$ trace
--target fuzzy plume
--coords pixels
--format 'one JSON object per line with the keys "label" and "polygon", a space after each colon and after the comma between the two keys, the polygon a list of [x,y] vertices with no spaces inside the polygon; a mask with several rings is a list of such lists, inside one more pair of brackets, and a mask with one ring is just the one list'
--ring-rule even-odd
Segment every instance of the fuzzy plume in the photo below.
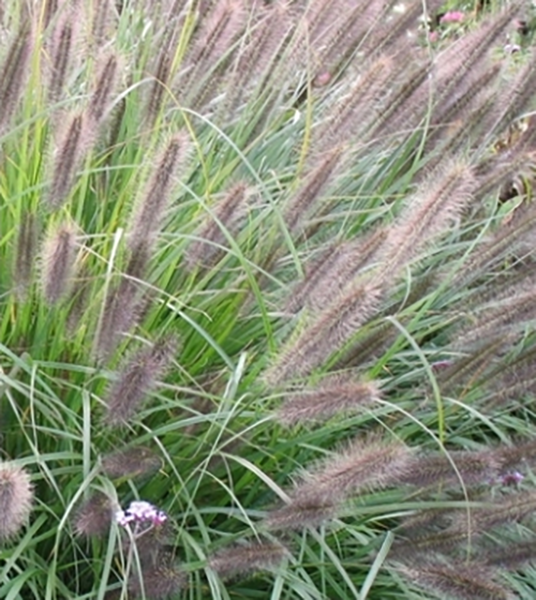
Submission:
{"label": "fuzzy plume", "polygon": [[408,469],[402,475],[399,479],[399,483],[418,486],[441,485],[458,485],[469,486],[486,484],[494,480],[499,473],[501,468],[500,462],[495,457],[492,451],[474,452],[461,452],[449,452],[448,456],[444,455],[429,455],[413,457]]}
{"label": "fuzzy plume", "polygon": [[277,0],[268,6],[262,6],[254,16],[255,22],[245,31],[245,44],[240,44],[239,51],[233,71],[232,78],[226,90],[226,104],[232,110],[237,107],[244,95],[254,86],[260,86],[274,71],[274,64],[277,60],[278,53],[287,42],[294,23],[292,18],[290,6],[285,0]]}
{"label": "fuzzy plume", "polygon": [[235,49],[235,42],[245,26],[247,15],[243,0],[221,0],[212,6],[207,15],[202,21],[198,33],[193,41],[187,61],[191,68],[187,78],[192,89],[188,91],[188,105],[197,106],[204,102],[208,92],[213,95],[218,89],[223,68],[229,61],[231,52]]}
{"label": "fuzzy plume", "polygon": [[52,166],[52,178],[47,198],[48,205],[52,209],[58,209],[66,200],[73,185],[76,173],[85,155],[90,139],[89,131],[83,115],[79,114],[71,117],[63,134],[57,143]]}
{"label": "fuzzy plume", "polygon": [[209,216],[196,234],[197,240],[191,244],[187,254],[187,260],[191,269],[197,266],[207,267],[214,263],[220,253],[220,249],[227,241],[224,230],[231,234],[236,234],[240,224],[245,214],[247,187],[245,183],[240,182],[230,188],[222,200],[214,206]]}
{"label": "fuzzy plume", "polygon": [[177,30],[173,30],[165,36],[156,58],[155,64],[153,68],[154,77],[150,85],[146,107],[146,114],[150,124],[156,119],[162,107],[167,85],[168,85],[171,79],[174,59],[175,49],[177,42]]}
{"label": "fuzzy plume", "polygon": [[493,451],[496,460],[501,466],[501,471],[505,472],[516,469],[521,466],[527,466],[533,470],[536,466],[536,440],[528,440],[526,441],[518,440],[510,446],[501,446]]}
{"label": "fuzzy plume", "polygon": [[295,378],[306,376],[318,367],[347,342],[361,325],[365,323],[376,311],[382,296],[381,290],[373,284],[367,283],[358,283],[348,286],[347,291],[320,313],[317,319],[308,325],[296,339],[290,343],[266,374],[266,379],[270,385],[277,385]]}
{"label": "fuzzy plume", "polygon": [[325,125],[313,134],[314,138],[313,147],[325,150],[355,137],[360,137],[377,119],[385,107],[382,101],[387,95],[385,91],[392,83],[394,71],[396,67],[394,60],[388,57],[381,56],[372,61],[359,77],[357,82],[334,108]]}
{"label": "fuzzy plume", "polygon": [[305,501],[295,500],[288,505],[268,512],[264,521],[267,528],[274,531],[284,531],[302,529],[306,527],[316,527],[335,517],[336,513],[337,507],[329,504],[325,505],[320,505],[310,504]]}
{"label": "fuzzy plume", "polygon": [[188,142],[185,134],[178,134],[171,139],[163,150],[159,158],[153,174],[147,183],[144,193],[138,201],[133,214],[129,232],[130,236],[129,243],[131,248],[134,252],[141,245],[151,245],[153,239],[159,231],[161,223],[171,195],[175,186],[175,178],[179,169],[183,166],[188,150]]}
{"label": "fuzzy plume", "polygon": [[481,559],[484,564],[492,568],[502,568],[510,570],[518,570],[530,563],[533,565],[536,561],[536,539],[528,541],[520,541],[503,545],[493,545],[493,548],[484,548],[480,549]]}
{"label": "fuzzy plume", "polygon": [[94,0],[92,4],[92,14],[90,15],[91,25],[91,43],[96,48],[100,48],[104,46],[109,37],[112,30],[113,16],[114,7],[112,0]]}
{"label": "fuzzy plume", "polygon": [[494,501],[491,506],[476,509],[471,512],[469,520],[467,513],[460,513],[458,518],[453,524],[451,529],[454,531],[471,531],[477,534],[485,533],[494,527],[507,523],[519,521],[529,514],[533,513],[536,508],[536,492],[532,491],[509,494],[502,499]]}
{"label": "fuzzy plume", "polygon": [[223,549],[209,558],[208,564],[222,579],[226,579],[239,575],[243,576],[265,570],[272,570],[278,567],[288,555],[288,551],[282,544],[258,542],[240,545],[236,545],[232,547]]}
{"label": "fuzzy plume", "polygon": [[384,241],[388,230],[381,228],[363,239],[335,243],[330,245],[306,272],[305,279],[293,289],[285,309],[294,312],[305,306],[312,311],[320,310],[336,299],[342,292],[348,282],[357,276],[360,271],[373,263],[379,248]]}
{"label": "fuzzy plume", "polygon": [[285,209],[285,219],[288,227],[292,232],[296,232],[319,200],[321,194],[332,180],[336,172],[342,153],[342,147],[338,147],[328,152],[319,160],[313,170],[307,175],[297,191],[289,200]]}
{"label": "fuzzy plume", "polygon": [[463,332],[455,340],[456,347],[466,349],[481,346],[485,340],[510,337],[536,318],[536,282],[532,281],[512,288],[509,295],[505,297],[497,297],[487,306],[481,307],[477,315],[473,317],[470,326],[465,326]]}
{"label": "fuzzy plume", "polygon": [[188,581],[187,574],[179,568],[172,556],[160,556],[158,562],[153,565],[149,565],[144,568],[141,573],[132,575],[129,581],[129,591],[133,598],[141,600],[143,598],[154,600],[166,600],[170,598],[174,598],[187,587]]}
{"label": "fuzzy plume", "polygon": [[346,413],[355,411],[372,404],[380,398],[379,386],[374,382],[358,382],[338,377],[329,377],[320,384],[316,389],[312,389],[299,393],[290,395],[277,412],[277,418],[283,425],[290,426],[302,422],[323,420],[335,415],[342,415]]}
{"label": "fuzzy plume", "polygon": [[445,555],[450,555],[460,549],[466,551],[474,542],[475,536],[466,531],[450,530],[440,530],[436,531],[424,531],[419,535],[414,534],[413,536],[402,539],[395,540],[390,552],[390,557],[395,560],[411,565],[430,555],[430,553],[439,553]]}
{"label": "fuzzy plume", "polygon": [[399,220],[392,228],[380,253],[384,266],[382,270],[383,281],[388,281],[398,274],[403,267],[417,257],[427,243],[435,236],[441,233],[460,215],[470,199],[475,186],[475,180],[470,168],[464,164],[453,163],[447,169],[442,169],[421,186],[421,190],[407,200],[405,209]]}
{"label": "fuzzy plume", "polygon": [[47,303],[54,304],[58,302],[68,291],[70,285],[76,258],[76,236],[73,228],[67,225],[63,225],[56,230],[53,230],[47,237],[44,244],[42,263],[42,275],[41,273],[43,295]]}
{"label": "fuzzy plume", "polygon": [[398,442],[387,443],[373,435],[367,438],[353,441],[345,451],[322,463],[315,469],[305,475],[303,481],[297,484],[291,495],[299,502],[313,503],[319,505],[335,505],[352,495],[396,484],[404,477],[412,466],[412,453],[409,448]]}
{"label": "fuzzy plume", "polygon": [[33,490],[28,473],[22,468],[11,462],[0,462],[0,542],[4,541],[16,534],[21,528],[28,518],[32,507],[33,497]]}
{"label": "fuzzy plume", "polygon": [[520,2],[514,2],[501,12],[487,21],[473,31],[465,35],[449,46],[439,55],[437,62],[437,70],[435,74],[441,94],[445,96],[453,94],[463,84],[467,81],[467,73],[472,72],[478,77],[484,70],[481,65],[486,61],[491,48],[504,36],[506,31],[512,24],[513,19],[520,6]]}
{"label": "fuzzy plume", "polygon": [[2,109],[0,112],[0,132],[8,126],[11,119],[15,112],[26,81],[28,76],[29,66],[34,44],[34,36],[31,25],[23,20],[19,30],[14,39],[9,49],[1,70],[2,76],[0,79],[0,105]]}
{"label": "fuzzy plume", "polygon": [[105,115],[110,103],[110,98],[114,90],[117,79],[119,67],[119,62],[118,57],[114,54],[110,54],[102,62],[99,66],[93,92],[89,102],[88,111],[90,119],[96,123],[100,123]]}
{"label": "fuzzy plume", "polygon": [[162,461],[159,456],[146,447],[134,447],[121,449],[102,457],[102,470],[106,475],[112,479],[128,478],[128,479],[146,476],[159,470],[162,465]]}
{"label": "fuzzy plume", "polygon": [[120,335],[128,332],[133,328],[140,318],[144,301],[143,289],[140,282],[145,276],[149,257],[149,250],[144,243],[134,248],[124,274],[120,282],[110,290],[105,300],[105,305],[103,311],[103,317],[99,325],[95,342],[95,354],[102,360],[107,360],[116,348]]}
{"label": "fuzzy plume", "polygon": [[443,599],[448,597],[458,600],[513,600],[514,596],[506,588],[495,582],[497,571],[481,564],[456,563],[451,565],[439,564],[425,564],[418,567],[401,567],[400,570],[402,574],[416,585],[430,591],[437,597]]}
{"label": "fuzzy plume", "polygon": [[456,274],[451,285],[456,289],[469,284],[495,265],[499,263],[507,256],[512,254],[529,240],[533,240],[536,230],[536,203],[527,202],[521,204],[514,212],[508,220],[504,220],[494,233],[485,241],[481,245],[470,260],[466,261]]}
{"label": "fuzzy plume", "polygon": [[13,273],[15,292],[19,299],[24,299],[27,291],[31,283],[37,249],[37,225],[35,217],[32,213],[22,215],[17,238],[14,269]]}
{"label": "fuzzy plume", "polygon": [[111,527],[114,504],[111,498],[101,492],[97,492],[92,494],[89,498],[82,503],[76,512],[74,519],[74,527],[77,534],[84,537],[100,537],[106,535]]}
{"label": "fuzzy plume", "polygon": [[151,347],[143,348],[132,355],[120,372],[117,379],[110,389],[106,398],[107,410],[103,421],[109,426],[120,426],[133,418],[139,409],[144,399],[155,387],[160,379],[165,373],[175,353],[176,345],[173,340],[164,338],[160,340]]}
{"label": "fuzzy plume", "polygon": [[50,101],[54,103],[61,99],[72,61],[77,53],[76,45],[77,39],[77,26],[73,11],[69,9],[65,9],[61,11],[59,21],[56,25],[51,46],[50,55],[50,71],[48,85],[48,96]]}

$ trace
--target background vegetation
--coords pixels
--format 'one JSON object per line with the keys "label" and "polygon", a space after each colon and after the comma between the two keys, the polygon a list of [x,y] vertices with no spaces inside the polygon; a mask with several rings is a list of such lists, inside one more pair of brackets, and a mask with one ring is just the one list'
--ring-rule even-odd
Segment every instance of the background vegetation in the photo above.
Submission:
{"label": "background vegetation", "polygon": [[291,599],[531,598],[535,593],[534,378],[536,297],[533,256],[536,210],[531,194],[536,133],[531,101],[536,80],[531,5],[482,3],[468,6],[392,1],[131,0],[32,0],[4,2],[0,10],[1,68],[0,99],[0,599],[250,598]]}

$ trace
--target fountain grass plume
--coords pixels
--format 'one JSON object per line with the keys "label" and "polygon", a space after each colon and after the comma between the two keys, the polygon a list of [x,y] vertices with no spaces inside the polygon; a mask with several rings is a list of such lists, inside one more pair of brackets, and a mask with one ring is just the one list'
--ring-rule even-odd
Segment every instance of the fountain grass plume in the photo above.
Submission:
{"label": "fountain grass plume", "polygon": [[284,546],[279,543],[257,542],[253,543],[239,544],[224,549],[209,557],[208,562],[209,566],[223,579],[252,574],[265,570],[274,570],[289,556],[289,552]]}
{"label": "fountain grass plume", "polygon": [[380,228],[370,234],[354,240],[337,241],[329,245],[322,253],[306,270],[304,280],[294,287],[287,301],[285,311],[296,312],[305,306],[308,310],[315,311],[320,310],[335,300],[342,293],[344,289],[360,272],[368,267],[373,267],[377,252],[385,240],[388,233],[388,228]]}
{"label": "fountain grass plume", "polygon": [[75,183],[77,172],[90,146],[93,135],[93,130],[82,112],[81,114],[74,114],[66,119],[66,128],[56,142],[54,152],[51,158],[51,181],[46,200],[50,210],[57,210],[65,203]]}
{"label": "fountain grass plume", "polygon": [[225,245],[227,238],[225,232],[229,235],[236,235],[246,214],[248,187],[245,182],[238,182],[230,187],[223,198],[216,202],[195,235],[197,239],[191,243],[186,254],[187,263],[190,269],[198,267],[207,268],[213,265],[221,254],[221,247]]}
{"label": "fountain grass plume", "polygon": [[317,422],[322,421],[334,416],[342,416],[360,410],[374,404],[380,397],[380,392],[378,384],[372,381],[352,381],[348,377],[332,376],[322,380],[317,387],[294,393],[289,393],[286,399],[276,414],[276,419],[285,426],[291,426],[300,423]]}
{"label": "fountain grass plume", "polygon": [[316,528],[328,522],[336,516],[338,508],[336,505],[330,504],[321,505],[313,503],[309,503],[305,500],[296,499],[285,506],[273,509],[267,512],[263,522],[267,529],[273,531],[280,531],[299,530],[305,528]]}
{"label": "fountain grass plume", "polygon": [[343,153],[343,148],[339,146],[327,152],[322,156],[318,160],[312,169],[305,177],[303,181],[297,190],[287,202],[285,208],[285,220],[290,231],[297,233],[302,226],[306,218],[310,216],[316,205],[320,199],[321,195],[332,181],[337,172],[341,157]]}
{"label": "fountain grass plume", "polygon": [[376,313],[382,296],[382,290],[373,283],[363,282],[357,282],[348,286],[347,290],[318,315],[314,321],[310,319],[298,336],[289,342],[266,373],[266,379],[269,385],[277,386],[294,379],[306,376],[326,361],[336,350],[341,349],[358,329],[362,325]]}
{"label": "fountain grass plume", "polygon": [[131,594],[134,599],[150,598],[152,600],[166,600],[176,596],[188,586],[188,577],[186,573],[180,569],[175,559],[172,555],[168,555],[164,556],[160,555],[158,561],[151,565],[146,565],[140,573],[133,573],[129,580],[129,598]]}
{"label": "fountain grass plume", "polygon": [[112,479],[119,479],[126,478],[131,479],[148,476],[158,471],[162,466],[162,461],[160,457],[149,448],[144,446],[133,446],[119,449],[111,453],[103,455],[101,459],[101,468],[103,473]]}
{"label": "fountain grass plume", "polygon": [[409,580],[419,587],[423,588],[432,593],[439,599],[443,599],[447,597],[459,600],[512,600],[516,597],[505,587],[497,582],[497,570],[478,563],[463,563],[447,564],[441,561],[435,564],[431,561],[426,561],[422,565],[413,567],[402,566],[397,569]]}
{"label": "fountain grass plume", "polygon": [[48,234],[43,245],[42,256],[42,266],[41,279],[43,296],[46,302],[51,305],[58,303],[69,291],[72,281],[76,257],[76,236],[74,228],[70,225],[64,224],[57,228],[53,228]]}
{"label": "fountain grass plume", "polygon": [[292,493],[292,497],[307,504],[328,505],[336,505],[350,496],[396,484],[402,479],[414,465],[411,449],[399,442],[387,442],[375,435],[370,435],[353,441],[341,452],[322,462],[305,473],[302,481],[297,483]]}
{"label": "fountain grass plume", "polygon": [[15,262],[13,266],[13,276],[16,296],[23,301],[31,284],[37,252],[38,233],[37,228],[37,221],[34,213],[25,213],[21,218],[16,243]]}
{"label": "fountain grass plume", "polygon": [[501,464],[492,451],[486,451],[466,452],[462,451],[450,452],[446,455],[428,455],[414,456],[408,469],[403,472],[398,480],[400,484],[407,484],[421,487],[425,486],[436,485],[444,487],[457,486],[465,487],[488,484],[496,478],[501,470]]}
{"label": "fountain grass plume", "polygon": [[476,184],[472,169],[462,162],[456,161],[445,167],[441,166],[427,181],[422,183],[417,193],[406,200],[404,210],[397,222],[392,227],[383,246],[379,252],[379,258],[383,263],[380,276],[384,282],[390,281],[400,273],[403,267],[419,256],[424,248],[433,238],[446,230],[462,213],[471,199]]}
{"label": "fountain grass plume", "polygon": [[2,109],[0,112],[0,133],[4,133],[17,109],[19,102],[21,96],[29,74],[30,62],[35,43],[33,27],[30,21],[23,20],[17,33],[12,41],[9,49],[1,68],[2,76],[0,80],[0,105]]}
{"label": "fountain grass plume", "polygon": [[97,74],[92,94],[89,101],[88,108],[89,119],[99,125],[105,116],[110,106],[110,100],[116,85],[120,68],[120,62],[116,53],[112,53],[104,57],[98,67]]}
{"label": "fountain grass plume", "polygon": [[4,542],[19,532],[27,520],[31,511],[34,497],[34,493],[30,478],[26,470],[18,466],[15,462],[7,461],[0,461],[0,542]]}
{"label": "fountain grass plume", "polygon": [[103,419],[104,424],[110,427],[121,426],[131,421],[139,410],[143,402],[156,386],[164,375],[173,359],[177,346],[175,340],[164,337],[151,346],[142,348],[132,354],[118,374],[117,378],[110,388],[106,398],[106,410]]}
{"label": "fountain grass plume", "polygon": [[122,334],[126,334],[134,327],[141,317],[145,300],[145,292],[142,283],[146,275],[151,252],[146,243],[140,243],[132,251],[124,273],[119,282],[112,286],[104,300],[104,306],[102,312],[102,317],[97,330],[94,347],[94,353],[100,360],[108,360],[115,349]]}
{"label": "fountain grass plume", "polygon": [[188,137],[184,132],[173,136],[165,146],[158,159],[153,172],[144,187],[144,191],[138,200],[134,208],[129,229],[129,247],[135,254],[136,248],[152,245],[155,237],[159,233],[162,221],[173,191],[176,185],[176,177],[186,161],[189,147]]}
{"label": "fountain grass plume", "polygon": [[73,10],[64,8],[59,16],[58,21],[55,26],[51,42],[49,69],[47,90],[48,94],[48,100],[53,104],[59,101],[64,96],[64,90],[71,66],[74,60],[78,55],[77,43],[78,39],[78,25]]}
{"label": "fountain grass plume", "polygon": [[502,498],[494,499],[490,506],[486,507],[473,509],[469,515],[469,521],[467,511],[460,511],[458,518],[452,523],[451,531],[465,531],[469,530],[476,535],[480,535],[498,526],[519,521],[534,511],[536,507],[536,493],[532,489],[527,491],[515,492],[509,494],[505,494]]}
{"label": "fountain grass plume", "polygon": [[76,511],[73,521],[74,529],[77,535],[85,537],[102,537],[107,535],[112,524],[112,520],[114,509],[114,504],[112,499],[103,492],[94,492],[84,501],[81,504]]}

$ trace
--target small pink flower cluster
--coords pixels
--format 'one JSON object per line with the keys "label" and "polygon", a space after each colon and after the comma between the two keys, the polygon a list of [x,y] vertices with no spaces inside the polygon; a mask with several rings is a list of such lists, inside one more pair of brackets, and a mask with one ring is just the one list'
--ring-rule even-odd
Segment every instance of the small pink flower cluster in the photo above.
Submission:
{"label": "small pink flower cluster", "polygon": [[461,11],[449,11],[440,17],[440,24],[449,23],[458,23],[464,20],[465,14]]}
{"label": "small pink flower cluster", "polygon": [[500,476],[499,481],[502,485],[517,485],[523,481],[524,477],[521,473],[517,471],[513,471]]}
{"label": "small pink flower cluster", "polygon": [[149,523],[155,526],[162,525],[168,518],[165,512],[159,510],[153,505],[145,501],[133,501],[125,511],[121,510],[117,511],[115,516],[118,524],[126,528],[131,523]]}

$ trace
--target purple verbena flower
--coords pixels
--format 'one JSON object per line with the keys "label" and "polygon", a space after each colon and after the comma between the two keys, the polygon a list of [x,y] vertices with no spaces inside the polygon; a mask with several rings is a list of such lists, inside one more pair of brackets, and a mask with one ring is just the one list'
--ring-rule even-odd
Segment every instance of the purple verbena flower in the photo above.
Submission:
{"label": "purple verbena flower", "polygon": [[158,526],[163,524],[168,518],[165,512],[158,509],[153,505],[145,501],[133,501],[125,511],[121,510],[117,511],[115,517],[118,524],[126,528],[131,523],[141,523],[148,524],[151,526]]}

